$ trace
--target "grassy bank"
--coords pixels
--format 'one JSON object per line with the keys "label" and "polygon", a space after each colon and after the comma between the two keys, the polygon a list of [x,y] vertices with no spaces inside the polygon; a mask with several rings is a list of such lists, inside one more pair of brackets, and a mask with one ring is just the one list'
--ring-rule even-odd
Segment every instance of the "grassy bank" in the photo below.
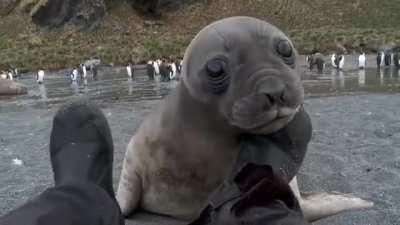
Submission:
{"label": "grassy bank", "polygon": [[353,1],[344,3],[339,0],[307,0],[301,1],[279,0],[267,0],[263,1],[253,0],[201,0],[196,3],[174,12],[165,13],[161,20],[150,21],[137,15],[135,11],[125,3],[112,4],[109,9],[104,22],[100,28],[91,32],[83,32],[74,27],[68,26],[58,30],[49,31],[38,27],[31,23],[29,16],[17,10],[6,16],[0,18],[0,69],[11,65],[33,69],[43,66],[49,69],[68,67],[76,65],[92,56],[101,57],[106,63],[123,64],[130,60],[138,61],[156,57],[182,55],[186,46],[194,35],[203,27],[213,21],[224,17],[236,15],[244,15],[253,16],[270,21],[288,33],[301,53],[307,53],[315,49],[326,53],[345,49],[350,53],[358,50],[361,43],[369,51],[374,51],[379,45],[390,42],[400,43],[400,9],[395,0],[387,0],[383,1],[373,0]]}

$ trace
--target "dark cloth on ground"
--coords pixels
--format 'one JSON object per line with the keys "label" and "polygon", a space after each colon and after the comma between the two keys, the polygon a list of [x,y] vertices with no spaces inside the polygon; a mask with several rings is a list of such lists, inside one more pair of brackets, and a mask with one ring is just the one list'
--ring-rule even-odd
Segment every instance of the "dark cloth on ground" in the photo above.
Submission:
{"label": "dark cloth on ground", "polygon": [[255,225],[259,224],[278,225],[303,225],[308,224],[305,220],[300,208],[297,200],[290,188],[288,184],[298,172],[304,158],[311,136],[312,130],[311,121],[307,113],[302,108],[290,123],[286,127],[275,133],[267,136],[255,135],[245,136],[242,141],[242,146],[235,166],[231,175],[209,198],[209,203],[202,211],[200,217],[189,225],[201,225],[244,224]]}
{"label": "dark cloth on ground", "polygon": [[[229,181],[224,182],[213,194],[209,204],[202,212],[199,218],[189,225],[226,225],[224,224],[235,225],[245,224],[252,225],[308,225],[303,216],[299,204],[286,181],[276,175],[270,166],[260,165],[249,163],[239,171],[233,182]],[[226,199],[220,196],[230,196]]]}

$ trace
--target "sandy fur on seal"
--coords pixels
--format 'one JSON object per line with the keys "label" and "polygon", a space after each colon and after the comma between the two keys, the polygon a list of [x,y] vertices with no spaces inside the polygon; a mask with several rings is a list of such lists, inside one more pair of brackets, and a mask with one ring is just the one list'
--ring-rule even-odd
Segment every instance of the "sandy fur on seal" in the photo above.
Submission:
{"label": "sandy fur on seal", "polygon": [[[178,218],[187,219],[194,218],[206,202],[208,195],[229,175],[239,149],[239,142],[233,137],[227,137],[223,129],[218,131],[211,127],[216,123],[198,123],[192,124],[184,122],[186,118],[163,118],[163,115],[178,115],[182,113],[165,112],[165,108],[174,109],[173,105],[177,103],[177,93],[172,93],[155,113],[151,114],[142,124],[137,133],[128,146],[124,161],[117,198],[121,206],[123,213],[131,212],[139,204],[144,209],[149,211],[173,216]],[[194,114],[189,112],[194,107],[187,107],[184,114],[189,117]],[[159,126],[164,128],[167,132],[158,132]],[[198,126],[204,127],[202,132],[198,132]],[[163,106],[168,103],[168,107]]]}
{"label": "sandy fur on seal", "polygon": [[[285,35],[276,28],[262,21],[247,17],[234,17],[213,23],[202,30],[194,39],[185,54],[182,71],[183,79],[173,93],[165,99],[160,108],[146,118],[128,147],[124,161],[117,197],[124,215],[128,215],[139,207],[149,211],[186,219],[192,219],[198,215],[199,211],[206,203],[208,195],[224,180],[231,170],[239,149],[239,136],[243,133],[258,133],[267,134],[275,131],[287,124],[304,98],[296,59],[293,64],[288,59],[276,56],[276,45],[285,40],[283,51],[287,51],[287,45],[293,46]],[[298,198],[306,218],[313,220],[335,214],[346,209],[371,207],[370,203],[351,196],[323,194],[304,199],[300,197],[297,184],[294,179],[291,185]],[[221,54],[226,55],[232,63],[228,67],[231,84],[223,95],[211,93],[214,89],[205,85],[205,77],[204,67],[207,61]],[[278,106],[259,92],[273,95],[280,91],[275,88],[283,85],[285,92],[280,93],[284,104]],[[266,108],[255,104],[259,101],[265,101]],[[250,113],[244,111],[247,106],[251,109]]]}

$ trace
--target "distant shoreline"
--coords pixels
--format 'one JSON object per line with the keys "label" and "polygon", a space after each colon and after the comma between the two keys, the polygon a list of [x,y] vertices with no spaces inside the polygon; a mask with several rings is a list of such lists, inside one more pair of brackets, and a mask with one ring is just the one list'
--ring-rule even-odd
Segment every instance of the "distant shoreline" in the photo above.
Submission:
{"label": "distant shoreline", "polygon": [[[354,70],[358,69],[358,54],[348,54],[350,55],[345,55],[345,61],[344,70]],[[367,54],[366,57],[367,61],[366,64],[367,68],[377,68],[376,61],[376,54]],[[39,68],[40,67],[46,67],[46,65],[39,65],[38,67],[34,68],[28,68],[26,67],[18,68],[24,72],[22,73],[36,73],[36,72]],[[65,66],[66,67],[54,68],[50,67],[49,69],[46,69],[46,71],[57,71],[61,72],[61,71],[66,73],[70,70],[72,70],[73,66],[69,67]],[[127,65],[123,64],[108,64],[104,61],[103,64],[99,66],[102,67],[107,67],[120,68],[125,69],[123,68]],[[299,58],[299,65],[304,68],[307,67],[305,57],[306,59],[306,55],[300,55]],[[331,63],[330,59],[331,55],[326,54],[324,55],[325,63],[326,67],[331,67]],[[135,71],[136,70],[145,70],[146,68],[145,69],[146,64],[140,63],[142,64],[134,64]],[[387,68],[389,67],[385,67],[383,68]],[[84,61],[80,62],[83,63]]]}

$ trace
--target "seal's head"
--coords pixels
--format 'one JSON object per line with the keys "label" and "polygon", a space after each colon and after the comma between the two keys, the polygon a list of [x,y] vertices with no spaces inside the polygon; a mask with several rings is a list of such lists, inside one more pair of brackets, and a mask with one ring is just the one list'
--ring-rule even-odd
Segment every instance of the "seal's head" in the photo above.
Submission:
{"label": "seal's head", "polygon": [[213,23],[206,27],[194,38],[186,51],[183,63],[183,83],[187,88],[190,94],[194,99],[218,109],[218,113],[231,125],[240,132],[258,134],[268,134],[276,131],[284,126],[289,122],[303,102],[304,93],[297,61],[298,55],[292,43],[284,33],[274,26],[264,21],[249,17],[231,17]]}

